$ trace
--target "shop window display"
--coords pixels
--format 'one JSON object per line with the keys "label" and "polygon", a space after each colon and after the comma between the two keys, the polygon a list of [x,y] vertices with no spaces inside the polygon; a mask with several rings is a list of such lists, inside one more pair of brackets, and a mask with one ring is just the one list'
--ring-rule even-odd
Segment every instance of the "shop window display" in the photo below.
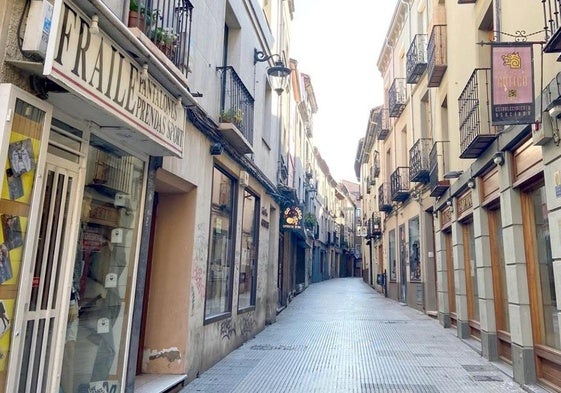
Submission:
{"label": "shop window display", "polygon": [[80,229],[74,268],[61,379],[61,392],[121,392],[120,383],[123,377],[127,328],[130,312],[132,281],[132,273],[134,269],[136,238],[143,180],[143,162],[119,150],[102,143],[93,137],[88,156],[86,182],[81,211]]}
{"label": "shop window display", "polygon": [[231,311],[232,296],[233,244],[233,238],[232,224],[234,220],[234,210],[233,179],[217,168],[214,168],[212,191],[212,199],[210,219],[210,247],[207,277],[205,311],[205,318],[217,317]]}

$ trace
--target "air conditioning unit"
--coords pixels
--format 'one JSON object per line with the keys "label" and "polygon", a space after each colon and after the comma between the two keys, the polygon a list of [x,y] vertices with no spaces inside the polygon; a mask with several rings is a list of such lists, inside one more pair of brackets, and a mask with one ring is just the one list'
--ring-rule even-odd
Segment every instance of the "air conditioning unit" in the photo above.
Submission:
{"label": "air conditioning unit", "polygon": [[[48,0],[31,0],[24,37],[22,45],[22,51],[29,55],[37,55],[44,59],[46,55],[47,46],[51,27],[53,11],[53,6]],[[41,31],[39,35],[37,31],[38,27],[40,27]]]}

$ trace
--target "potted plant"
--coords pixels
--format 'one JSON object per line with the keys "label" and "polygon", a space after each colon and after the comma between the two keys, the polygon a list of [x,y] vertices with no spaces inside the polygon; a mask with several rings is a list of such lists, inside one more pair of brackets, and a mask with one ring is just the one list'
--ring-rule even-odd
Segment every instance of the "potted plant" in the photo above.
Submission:
{"label": "potted plant", "polygon": [[305,226],[310,229],[313,229],[317,223],[316,218],[314,214],[310,212],[309,212],[305,214],[304,221]]}
{"label": "potted plant", "polygon": [[240,126],[242,125],[243,121],[243,111],[239,108],[230,108],[230,109],[222,111],[220,115],[220,122],[225,123],[232,123],[239,127]]}
{"label": "potted plant", "polygon": [[151,31],[151,39],[157,46],[168,58],[172,59],[175,55],[175,49],[177,46],[177,42],[178,36],[171,28],[157,27]]}
{"label": "potted plant", "polygon": [[142,4],[140,4],[140,0],[130,0],[129,7],[129,12],[128,27],[138,27],[141,31],[145,31],[145,17],[144,13],[145,10]]}

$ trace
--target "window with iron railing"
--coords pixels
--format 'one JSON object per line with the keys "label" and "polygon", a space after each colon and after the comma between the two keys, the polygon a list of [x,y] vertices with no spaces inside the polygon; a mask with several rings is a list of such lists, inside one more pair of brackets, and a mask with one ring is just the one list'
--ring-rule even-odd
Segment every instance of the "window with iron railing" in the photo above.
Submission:
{"label": "window with iron railing", "polygon": [[128,26],[136,28],[143,32],[162,53],[187,77],[189,70],[189,65],[191,34],[193,4],[188,0],[130,0]]}
{"label": "window with iron railing", "polygon": [[406,104],[407,97],[406,88],[406,82],[405,78],[395,78],[389,90],[388,94],[389,106],[388,104],[389,113],[389,117],[399,117],[405,108]]}
{"label": "window with iron railing", "polygon": [[408,198],[410,193],[409,190],[410,183],[409,180],[409,167],[398,167],[391,175],[390,180],[390,184],[391,200],[401,202]]}
{"label": "window with iron railing", "polygon": [[461,151],[460,158],[477,158],[496,137],[494,127],[491,126],[490,117],[490,103],[491,95],[490,91],[491,77],[489,68],[479,68],[474,70],[471,76],[458,99],[458,105],[460,129],[460,147]]}
{"label": "window with iron railing", "polygon": [[221,73],[221,88],[220,111],[220,122],[227,123],[233,123],[240,131],[250,144],[253,144],[254,105],[254,99],[232,66],[216,67]]}
{"label": "window with iron railing", "polygon": [[549,53],[561,52],[561,0],[541,0],[543,8],[543,12],[546,40],[546,44],[544,48],[544,52]]}
{"label": "window with iron railing", "polygon": [[435,25],[432,29],[427,48],[427,65],[428,87],[439,87],[447,67],[447,25]]}
{"label": "window with iron railing", "polygon": [[407,83],[412,84],[417,83],[425,71],[427,64],[427,53],[426,49],[427,41],[427,34],[416,34],[407,52],[407,67],[406,74]]}
{"label": "window with iron railing", "polygon": [[429,156],[432,145],[432,139],[428,138],[419,138],[417,141],[409,151],[409,163],[410,167],[409,171],[410,175],[410,181],[425,183],[429,181],[429,173],[430,167]]}

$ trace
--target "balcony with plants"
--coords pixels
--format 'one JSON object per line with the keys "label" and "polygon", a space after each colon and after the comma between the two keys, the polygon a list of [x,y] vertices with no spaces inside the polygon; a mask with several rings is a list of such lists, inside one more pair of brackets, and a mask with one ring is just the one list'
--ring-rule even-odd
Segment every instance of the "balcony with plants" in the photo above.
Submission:
{"label": "balcony with plants", "polygon": [[449,141],[438,141],[433,144],[429,157],[430,165],[429,184],[430,192],[430,196],[438,198],[445,193],[450,186],[450,180],[443,178],[447,170],[446,159],[446,154],[449,148]]}
{"label": "balcony with plants", "polygon": [[427,67],[427,34],[416,34],[408,50],[406,60],[406,79],[408,84],[417,84]]}
{"label": "balcony with plants", "polygon": [[383,182],[378,189],[378,207],[380,211],[387,212],[385,213],[391,212],[392,208],[392,202],[390,192],[390,184],[387,182]]}
{"label": "balcony with plants", "polygon": [[403,202],[409,198],[410,194],[409,167],[397,167],[395,171],[391,173],[390,180],[390,186],[391,200],[398,202]]}
{"label": "balcony with plants", "polygon": [[253,134],[254,112],[254,99],[232,66],[217,67],[220,72],[221,80],[220,110],[219,121],[219,130],[227,141],[231,143],[241,154],[253,153]]}
{"label": "balcony with plants", "polygon": [[158,57],[158,52],[163,54],[162,58],[167,60],[178,69],[184,77],[188,77],[190,50],[190,41],[193,5],[189,0],[158,0],[154,2],[146,2],[142,0],[130,0],[129,6],[128,23],[129,28],[137,29],[142,34],[137,37]]}
{"label": "balcony with plants", "polygon": [[411,182],[427,183],[429,180],[430,162],[429,160],[430,150],[432,146],[432,138],[419,138],[417,141],[409,151],[409,173]]}
{"label": "balcony with plants", "polygon": [[491,73],[489,68],[479,68],[474,70],[458,99],[460,132],[460,158],[470,159],[479,157],[496,138],[495,128],[491,124],[490,118],[491,86]]}
{"label": "balcony with plants", "polygon": [[428,87],[439,87],[447,67],[447,25],[434,25],[431,32],[427,47],[427,65]]}
{"label": "balcony with plants", "polygon": [[388,107],[389,113],[389,117],[396,118],[400,116],[403,112],[405,108],[407,103],[406,82],[405,78],[395,78],[390,88],[388,94],[389,103]]}

